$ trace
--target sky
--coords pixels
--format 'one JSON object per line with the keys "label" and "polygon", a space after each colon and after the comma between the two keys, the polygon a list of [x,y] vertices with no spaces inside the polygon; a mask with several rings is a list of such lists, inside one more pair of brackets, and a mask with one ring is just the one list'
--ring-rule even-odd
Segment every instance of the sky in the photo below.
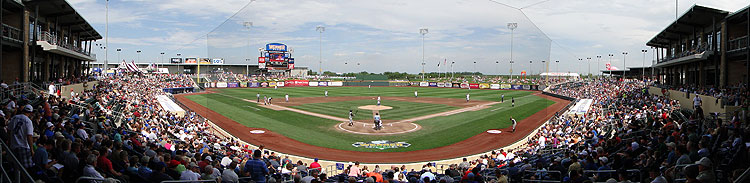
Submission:
{"label": "sky", "polygon": [[[530,0],[450,0],[432,1],[426,0],[404,1],[387,0],[379,1],[295,0],[276,1],[264,0],[218,0],[214,1],[196,0],[114,0],[109,2],[108,54],[102,47],[94,49],[98,62],[104,62],[106,56],[110,62],[125,60],[140,63],[164,63],[179,53],[184,57],[223,58],[229,64],[257,64],[258,50],[267,43],[283,43],[293,50],[296,65],[318,70],[341,72],[421,72],[423,67],[426,72],[475,71],[487,74],[509,74],[511,70],[511,54],[514,62],[512,72],[517,75],[520,71],[535,73],[543,71],[543,64],[549,63],[549,71],[588,73],[604,69],[604,63],[611,62],[614,67],[622,68],[624,58],[626,67],[648,66],[653,58],[652,51],[644,44],[675,20],[675,1],[663,0]],[[104,37],[106,21],[104,0],[67,0]],[[750,4],[743,0],[680,0],[677,7],[678,14],[682,14],[695,4],[733,12]],[[519,27],[512,31],[507,27],[507,23],[517,23]],[[595,61],[598,54],[602,56],[601,62],[585,62],[588,57]],[[326,27],[323,33],[316,31],[317,25]],[[422,28],[429,29],[423,37],[418,30]],[[244,22],[253,22],[251,27],[244,26]],[[644,60],[643,49],[649,50]],[[104,38],[96,43],[106,44]]]}

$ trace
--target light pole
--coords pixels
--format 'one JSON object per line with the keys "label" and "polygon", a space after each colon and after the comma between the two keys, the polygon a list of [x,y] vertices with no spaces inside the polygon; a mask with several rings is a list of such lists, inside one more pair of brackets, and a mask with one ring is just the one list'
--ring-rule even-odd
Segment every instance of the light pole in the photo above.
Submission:
{"label": "light pole", "polygon": [[141,50],[137,50],[136,53],[137,51],[137,59],[139,62],[140,64],[141,59],[140,61],[140,56]]}
{"label": "light pole", "polygon": [[181,53],[178,53],[176,54],[179,59],[180,57],[180,61],[181,62],[177,63],[178,67],[178,73],[179,73],[181,69],[183,74],[184,72],[184,68],[180,68],[180,65],[183,61],[184,63],[184,61],[181,56]]}
{"label": "light pole", "polygon": [[514,64],[513,57],[513,43],[514,33],[514,29],[516,29],[518,25],[516,24],[518,23],[508,23],[507,26],[511,31],[511,44],[510,61],[511,65],[510,74],[511,80],[512,78],[513,72],[512,67],[513,62]]}
{"label": "light pole", "polygon": [[123,50],[121,48],[117,48],[116,50],[118,55],[117,54],[118,58],[118,62],[122,61],[121,60],[120,55],[120,52]]}
{"label": "light pole", "polygon": [[319,76],[322,75],[322,34],[325,30],[325,27],[321,25],[320,25],[316,27],[316,31],[320,32],[319,33],[319,54],[320,52],[319,61],[319,72],[318,74]]}
{"label": "light pole", "polygon": [[474,61],[473,64],[473,68],[472,77],[474,77],[476,72],[477,72],[476,67],[476,63],[478,62]]}
{"label": "light pole", "polygon": [[452,61],[450,66],[451,72],[451,81],[453,79],[454,75],[453,68],[453,64],[454,64],[456,63]]}
{"label": "light pole", "polygon": [[[610,58],[609,63],[611,68],[612,65],[612,60],[614,56],[614,54],[610,54],[608,55]],[[611,71],[609,71],[610,76],[611,78]],[[609,70],[608,68],[607,70]]]}
{"label": "light pole", "polygon": [[424,69],[425,63],[424,59],[425,55],[424,39],[424,35],[428,33],[428,29],[426,28],[421,28],[420,27],[419,32],[422,36],[422,52],[423,50],[422,59],[422,81],[426,81],[425,80],[424,74],[425,76]]}
{"label": "light pole", "polygon": [[108,43],[108,4],[109,0],[106,0],[105,7],[105,50],[104,48],[105,54],[104,67],[103,67],[105,74],[108,69],[108,49],[107,51]]}
{"label": "light pole", "polygon": [[622,70],[623,68],[623,73],[622,77],[625,78],[626,67],[625,64],[626,55],[629,53],[626,52],[621,53],[623,54],[623,66]]}
{"label": "light pole", "polygon": [[557,60],[555,61],[556,63],[555,67],[556,65],[556,70],[555,68],[556,72],[560,73],[558,72],[560,72],[559,69],[559,62],[561,61]]}
{"label": "light pole", "polygon": [[531,67],[532,69],[532,65],[533,61],[529,61],[529,65],[527,73],[527,75],[531,75],[532,72],[533,74]]}
{"label": "light pole", "polygon": [[[599,62],[600,64],[601,58],[603,56],[600,55],[595,56],[597,57],[597,62],[596,67],[598,67]],[[597,73],[600,75],[601,77],[601,73]]]}
{"label": "light pole", "polygon": [[499,76],[500,74],[498,71],[498,67],[499,61],[494,62],[496,63],[495,67],[495,71]]}
{"label": "light pole", "polygon": [[162,52],[160,53],[161,57],[160,61],[162,64],[163,67],[164,65],[164,54],[166,53]]}
{"label": "light pole", "polygon": [[591,59],[590,57],[585,58],[587,59],[588,67],[588,74],[591,75],[590,67],[590,63]]}
{"label": "light pole", "polygon": [[250,57],[251,50],[250,45],[251,39],[250,35],[250,30],[254,23],[247,21],[243,23],[244,27],[247,29],[248,33],[247,47],[248,51],[248,59],[246,59],[246,76],[249,76],[249,64],[251,56]]}
{"label": "light pole", "polygon": [[645,58],[647,51],[648,50],[644,49],[642,50],[641,50],[643,54],[642,67],[642,77],[645,81]]}

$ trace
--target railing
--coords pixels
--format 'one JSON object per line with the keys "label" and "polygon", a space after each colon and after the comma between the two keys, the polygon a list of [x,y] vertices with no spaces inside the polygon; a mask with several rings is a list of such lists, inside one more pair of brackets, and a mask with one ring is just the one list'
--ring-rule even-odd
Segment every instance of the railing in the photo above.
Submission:
{"label": "railing", "polygon": [[[4,163],[0,163],[0,170],[2,174],[0,174],[0,182],[34,182],[34,180],[25,168],[21,164],[10,148],[0,139],[0,159],[2,159]],[[11,155],[8,157],[3,157],[3,156]],[[10,167],[6,167],[6,165],[10,165]],[[9,163],[4,161],[9,160]]]}
{"label": "railing", "polygon": [[204,182],[211,182],[218,183],[216,179],[212,180],[177,180],[163,181],[160,183],[187,183]]}
{"label": "railing", "polygon": [[19,28],[13,27],[9,25],[5,24],[2,24],[2,34],[3,38],[7,38],[9,40],[20,43],[23,43],[21,35],[22,35],[21,32],[22,32]]}
{"label": "railing", "polygon": [[45,41],[52,45],[54,45],[62,47],[79,53],[83,54],[87,56],[91,56],[91,54],[83,49],[72,44],[58,40],[56,35],[54,35],[46,31],[42,31],[38,36],[39,40],[37,41]]}
{"label": "railing", "polygon": [[728,45],[727,52],[731,52],[743,50],[748,48],[748,36],[744,36],[729,40]]}
{"label": "railing", "polygon": [[681,58],[687,56],[704,53],[708,48],[706,44],[701,45],[698,49],[688,50],[672,55],[669,56],[662,59],[657,60],[657,63],[661,63],[676,59]]}
{"label": "railing", "polygon": [[97,182],[110,182],[119,183],[122,181],[115,179],[110,179],[100,178],[84,176],[85,177],[80,177],[74,182],[79,183]]}

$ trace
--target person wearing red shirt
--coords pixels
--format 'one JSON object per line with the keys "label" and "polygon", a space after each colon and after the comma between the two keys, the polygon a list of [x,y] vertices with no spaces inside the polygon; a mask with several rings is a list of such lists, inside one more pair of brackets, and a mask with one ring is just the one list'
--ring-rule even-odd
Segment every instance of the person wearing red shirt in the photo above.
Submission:
{"label": "person wearing red shirt", "polygon": [[383,182],[383,178],[381,174],[379,172],[375,172],[379,170],[375,169],[377,170],[370,172],[366,174],[366,177],[375,177],[375,182]]}
{"label": "person wearing red shirt", "polygon": [[103,171],[111,174],[118,177],[123,175],[121,173],[116,171],[113,169],[111,161],[107,158],[109,155],[108,149],[106,148],[102,148],[100,152],[100,156],[97,159],[97,164],[96,162],[97,167]]}
{"label": "person wearing red shirt", "polygon": [[321,166],[318,162],[318,158],[315,158],[313,163],[311,163],[309,169],[311,170],[316,169],[320,171],[321,170]]}

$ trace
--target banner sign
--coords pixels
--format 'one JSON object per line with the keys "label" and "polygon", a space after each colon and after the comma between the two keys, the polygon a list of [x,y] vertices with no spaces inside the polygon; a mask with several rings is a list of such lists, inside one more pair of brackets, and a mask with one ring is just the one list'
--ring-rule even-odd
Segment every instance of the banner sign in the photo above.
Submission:
{"label": "banner sign", "polygon": [[259,83],[255,82],[249,82],[248,85],[248,87],[256,88],[259,87]]}
{"label": "banner sign", "polygon": [[224,64],[224,59],[222,58],[214,58],[216,59],[212,59],[211,64]]}
{"label": "banner sign", "polygon": [[211,86],[213,88],[217,87],[217,85],[214,81],[213,83],[212,81]]}
{"label": "banner sign", "polygon": [[227,86],[229,88],[235,88],[239,87],[239,83],[228,83]]}
{"label": "banner sign", "polygon": [[238,84],[240,84],[240,87],[244,88],[249,86],[246,84],[248,83],[242,82]]}
{"label": "banner sign", "polygon": [[186,58],[185,61],[186,64],[196,64],[198,59],[196,58]]}
{"label": "banner sign", "polygon": [[454,88],[461,88],[461,84],[459,83],[452,83],[451,87]]}
{"label": "banner sign", "polygon": [[502,85],[498,84],[490,84],[490,89],[500,89],[500,86]]}
{"label": "banner sign", "polygon": [[343,86],[343,82],[337,81],[333,82],[328,82],[328,86]]}
{"label": "banner sign", "polygon": [[268,85],[270,87],[275,87],[277,82],[269,82]]}
{"label": "banner sign", "polygon": [[571,107],[568,114],[571,115],[577,114],[580,115],[584,115],[590,108],[593,102],[593,100],[591,99],[581,99],[580,101],[576,103],[573,107]]}
{"label": "banner sign", "polygon": [[285,86],[285,82],[281,81],[280,82],[276,82],[276,86],[280,87],[284,87]]}
{"label": "banner sign", "polygon": [[445,84],[444,82],[444,87],[452,87],[452,84],[448,82],[446,82]]}
{"label": "banner sign", "polygon": [[360,148],[358,147],[377,149],[383,150],[388,149],[401,148],[405,148],[410,146],[410,144],[405,142],[397,142],[385,140],[378,140],[380,141],[360,142],[355,142],[352,146]]}
{"label": "banner sign", "polygon": [[210,60],[207,58],[201,58],[199,59],[200,63],[201,64],[211,64]]}
{"label": "banner sign", "polygon": [[318,83],[320,82],[314,81],[310,81],[308,84],[308,86],[318,86]]}
{"label": "banner sign", "polygon": [[258,57],[258,68],[261,69],[265,68],[266,66],[266,58],[264,57]]}
{"label": "banner sign", "polygon": [[537,85],[531,85],[531,90],[539,90],[539,86]]}
{"label": "banner sign", "polygon": [[211,87],[211,83],[204,83],[204,87],[206,88],[210,88]]}
{"label": "banner sign", "polygon": [[285,81],[285,86],[308,86],[309,81],[307,80],[289,80]]}
{"label": "banner sign", "polygon": [[267,87],[270,85],[266,82],[262,82],[261,84],[260,82],[260,87]]}
{"label": "banner sign", "polygon": [[436,82],[429,82],[429,87],[437,87],[438,86]]}
{"label": "banner sign", "polygon": [[530,90],[531,89],[529,85],[522,85],[522,88],[525,90]]}
{"label": "banner sign", "polygon": [[227,83],[225,82],[218,82],[216,85],[216,87],[221,88],[226,88],[227,87]]}
{"label": "banner sign", "polygon": [[339,170],[344,170],[345,165],[342,163],[336,163],[336,169]]}
{"label": "banner sign", "polygon": [[419,86],[421,87],[425,87],[429,86],[429,83],[427,82],[419,82]]}
{"label": "banner sign", "polygon": [[437,83],[437,87],[445,87],[445,83]]}
{"label": "banner sign", "polygon": [[475,83],[470,83],[469,86],[469,88],[474,89],[478,89],[479,88],[479,84]]}
{"label": "banner sign", "polygon": [[328,82],[324,81],[319,81],[318,84],[318,86],[328,86]]}
{"label": "banner sign", "polygon": [[461,83],[460,86],[460,88],[469,88],[470,86],[470,84],[468,83]]}
{"label": "banner sign", "polygon": [[522,85],[511,85],[511,89],[521,90],[522,89]]}
{"label": "banner sign", "polygon": [[172,63],[182,63],[182,60],[184,59],[180,58],[171,58],[170,61]]}
{"label": "banner sign", "polygon": [[511,85],[509,84],[500,84],[500,89],[510,89],[511,87]]}
{"label": "banner sign", "polygon": [[485,89],[490,88],[490,85],[487,83],[480,83],[479,86],[480,89]]}
{"label": "banner sign", "polygon": [[266,51],[281,51],[283,52],[287,51],[287,46],[283,44],[279,43],[268,43],[270,44],[266,44]]}

